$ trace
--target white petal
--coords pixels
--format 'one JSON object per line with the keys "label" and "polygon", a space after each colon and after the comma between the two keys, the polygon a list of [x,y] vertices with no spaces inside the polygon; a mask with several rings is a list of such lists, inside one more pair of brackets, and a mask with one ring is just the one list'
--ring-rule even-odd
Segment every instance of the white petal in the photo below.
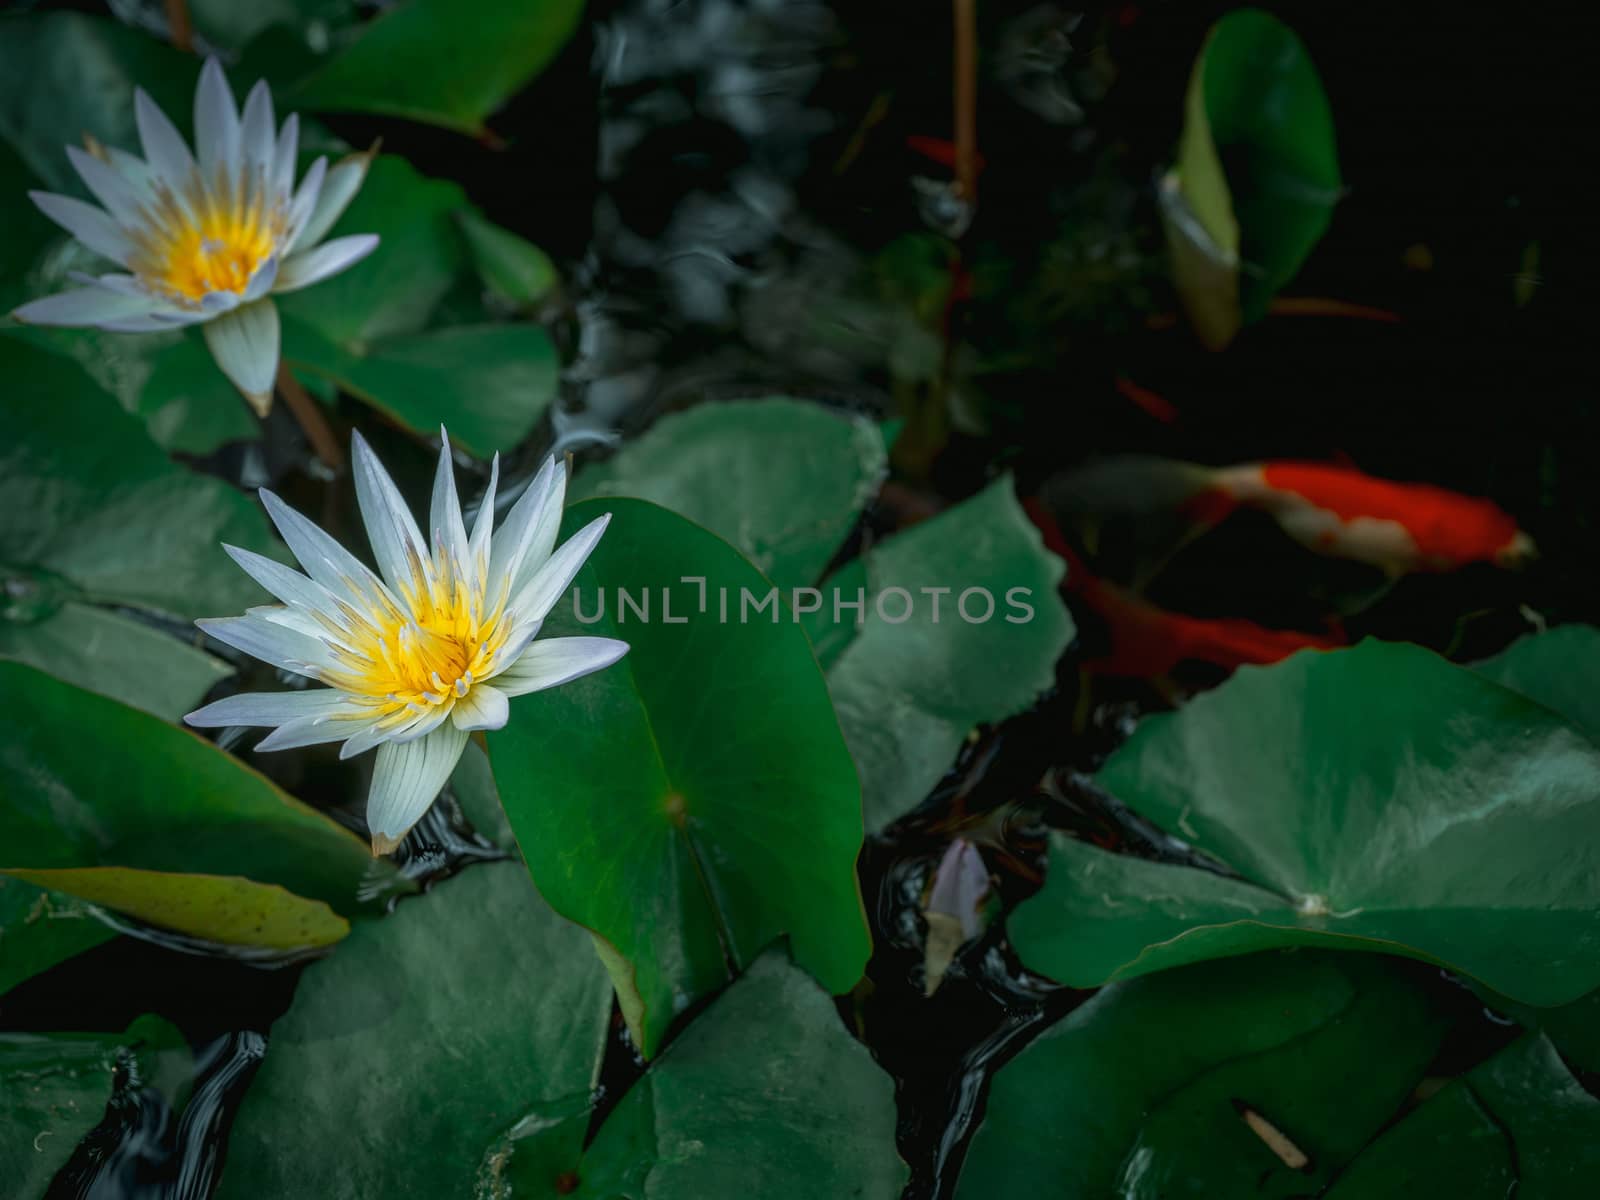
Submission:
{"label": "white petal", "polygon": [[322,189],[327,171],[327,159],[319,156],[308,170],[291,202],[286,227],[285,253],[292,253],[299,242],[299,232],[310,218]]}
{"label": "white petal", "polygon": [[558,534],[565,493],[565,463],[550,457],[507,515],[499,529],[494,532],[491,544],[491,577],[502,581],[509,594],[514,595],[535,569],[546,560]]}
{"label": "white petal", "polygon": [[563,594],[594,548],[609,522],[611,514],[607,513],[586,525],[556,551],[534,575],[520,592],[514,595],[510,607],[521,620],[542,620]]}
{"label": "white petal", "polygon": [[446,721],[459,701],[451,696],[444,703],[430,707],[404,727],[396,729],[390,736],[390,740],[399,743],[414,741],[427,735]]}
{"label": "white petal", "polygon": [[181,195],[195,167],[193,156],[172,122],[141,88],[135,90],[135,116],[145,158],[156,177],[175,194]]}
{"label": "white petal", "polygon": [[294,187],[294,174],[298,150],[299,124],[298,114],[290,114],[283,124],[275,146],[271,181],[275,195],[287,200],[292,198]]}
{"label": "white petal", "polygon": [[402,592],[408,589],[414,594],[422,587],[424,578],[425,542],[402,496],[364,438],[358,431],[352,433],[352,459],[358,503],[381,575],[391,586]]}
{"label": "white petal", "polygon": [[279,365],[280,327],[278,312],[271,298],[240,306],[206,323],[203,327],[208,345],[221,370],[260,410],[262,397],[270,400]]}
{"label": "white petal", "polygon": [[470,549],[456,489],[447,432],[441,428],[441,447],[430,507],[430,533],[435,551],[445,550],[447,558],[458,564],[458,570],[464,573],[471,569]]}
{"label": "white petal", "polygon": [[[334,594],[320,584],[284,564],[256,553],[224,543],[223,550],[253,579],[280,601],[334,618],[338,617],[338,605]],[[343,588],[340,594],[349,595]]]}
{"label": "white petal", "polygon": [[254,615],[227,618],[201,619],[195,623],[213,638],[270,664],[292,672],[316,678],[320,670],[332,665],[327,647],[321,642],[297,631]]}
{"label": "white petal", "polygon": [[187,325],[197,323],[205,318],[200,314],[176,314],[165,312],[159,312],[147,317],[138,317],[122,320],[106,321],[96,326],[107,331],[133,333],[169,331],[182,328]]}
{"label": "white petal", "polygon": [[498,479],[499,455],[497,451],[492,459],[490,480],[480,502],[470,537],[470,559],[481,583],[487,579]]}
{"label": "white petal", "polygon": [[106,212],[97,207],[71,197],[40,191],[30,191],[29,195],[37,207],[87,248],[109,259],[124,264],[133,251],[132,243],[122,229]]}
{"label": "white petal", "polygon": [[370,150],[345,157],[328,170],[314,205],[296,234],[290,248],[308,249],[315,246],[330,231],[358,192],[364,181],[375,152]]}
{"label": "white petal", "polygon": [[183,720],[191,726],[207,728],[233,726],[274,726],[305,718],[326,717],[341,711],[355,711],[347,697],[332,689],[321,688],[312,690],[237,694],[214,702],[186,715]]}
{"label": "white petal", "polygon": [[253,303],[270,293],[279,289],[275,286],[280,275],[280,260],[276,255],[272,255],[256,266],[241,300],[241,304]]}
{"label": "white petal", "polygon": [[119,323],[148,318],[163,306],[154,297],[137,297],[100,287],[90,287],[65,292],[32,301],[17,308],[12,315],[24,323],[45,326],[99,327],[111,322]]}
{"label": "white petal", "polygon": [[339,238],[290,257],[279,272],[274,290],[279,293],[289,292],[311,285],[342,271],[369,255],[379,245],[379,236],[374,234],[361,234]]}
{"label": "white petal", "polygon": [[369,569],[322,529],[286,504],[272,492],[262,489],[260,497],[270,517],[294,555],[309,576],[334,595],[354,594],[363,598],[364,604],[379,599],[392,606],[394,600]]}
{"label": "white petal", "polygon": [[610,666],[620,659],[629,649],[627,642],[603,637],[567,637],[545,639],[534,642],[512,665],[492,677],[495,686],[510,696],[518,696],[560,685]]}
{"label": "white petal", "polygon": [[451,715],[456,728],[469,732],[479,730],[495,730],[505,727],[509,717],[509,701],[506,693],[488,684],[479,683],[470,688],[466,696],[457,700]]}
{"label": "white petal", "polygon": [[375,854],[385,854],[395,848],[409,830],[425,813],[448,779],[466,744],[468,734],[448,722],[421,740],[403,743],[388,743],[379,747],[368,803],[367,817]]}
{"label": "white petal", "polygon": [[369,709],[354,708],[350,711],[330,716],[314,715],[284,723],[257,744],[255,750],[268,752],[346,740],[362,735],[380,719]]}
{"label": "white petal", "polygon": [[256,83],[247,97],[240,122],[240,154],[252,191],[272,189],[276,147],[274,113],[270,90],[264,79]]}
{"label": "white petal", "polygon": [[124,173],[79,147],[68,145],[66,151],[69,161],[85,184],[115,220],[125,223],[135,217],[148,198],[148,193],[131,182]]}
{"label": "white petal", "polygon": [[194,121],[197,157],[207,184],[214,184],[220,178],[237,179],[240,160],[240,121],[233,97],[219,63],[213,56],[207,59],[201,73],[194,104]]}

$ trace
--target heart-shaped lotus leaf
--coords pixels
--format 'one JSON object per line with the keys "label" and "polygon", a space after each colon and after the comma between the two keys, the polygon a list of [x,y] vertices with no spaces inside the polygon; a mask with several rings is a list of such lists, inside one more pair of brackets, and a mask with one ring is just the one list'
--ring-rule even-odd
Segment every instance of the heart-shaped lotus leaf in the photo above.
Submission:
{"label": "heart-shaped lotus leaf", "polygon": [[218,1199],[272,1195],[364,1200],[377,1196],[469,1196],[495,1170],[503,1139],[515,1131],[558,1130],[573,1156],[581,1146],[610,1016],[610,987],[585,933],[556,916],[539,898],[520,865],[496,862],[471,868],[398,907],[392,918],[359,925],[334,955],[305,969],[289,1011],[271,1029],[267,1054],[233,1122]]}
{"label": "heart-shaped lotus leaf", "polygon": [[10,337],[0,337],[0,376],[6,380],[8,401],[0,409],[0,509],[8,514],[0,529],[0,576],[5,585],[0,612],[0,655],[47,669],[61,677],[172,719],[193,706],[228,668],[191,644],[102,604],[136,608],[180,618],[238,609],[267,599],[241,572],[219,569],[219,541],[281,556],[259,509],[249,498],[218,480],[194,474],[175,465],[150,441],[140,424],[68,359]]}
{"label": "heart-shaped lotus leaf", "polygon": [[84,952],[116,936],[116,930],[98,918],[97,909],[78,898],[40,887],[0,874],[0,997],[15,985],[75,955]]}
{"label": "heart-shaped lotus leaf", "polygon": [[1586,625],[1567,625],[1521,638],[1501,654],[1472,665],[1475,669],[1500,685],[1520,693],[1558,713],[1600,743],[1600,696],[1592,684],[1600,673],[1600,629]]}
{"label": "heart-shaped lotus leaf", "polygon": [[1368,641],[1350,650],[1302,653],[1271,667],[1243,668],[1225,684],[1173,714],[1148,719],[1105,765],[1097,782],[1132,808],[1235,872],[1238,877],[1108,853],[1064,837],[1054,837],[1046,886],[1014,912],[1008,928],[1027,964],[1073,986],[1090,986],[1194,961],[1284,945],[1312,944],[1410,955],[1470,976],[1519,1001],[1546,1006],[1569,1002],[1600,985],[1600,846],[1592,835],[1600,819],[1600,747],[1551,710],[1416,646]]}
{"label": "heart-shaped lotus leaf", "polygon": [[845,1027],[832,1000],[777,947],[770,949],[688,1026],[620,1100],[585,1149],[558,1128],[553,1137],[523,1123],[491,1160],[509,1195],[537,1200],[705,1200],[709,1197],[782,1197],[786,1200],[898,1200],[909,1172],[896,1152],[894,1084]]}
{"label": "heart-shaped lotus leaf", "polygon": [[583,0],[413,0],[387,9],[288,93],[290,101],[307,107],[331,111],[375,113],[434,124],[472,135],[485,134],[484,121],[548,65],[574,32],[584,8]]}
{"label": "heart-shaped lotus leaf", "polygon": [[1262,317],[1271,298],[1293,277],[1326,230],[1342,188],[1332,115],[1316,69],[1299,37],[1275,17],[1256,8],[1229,12],[1211,30],[1195,63],[1185,101],[1184,127],[1174,170],[1175,187],[1165,197],[1168,232],[1180,294],[1203,341],[1217,349],[1230,340],[1240,324]]}
{"label": "heart-shaped lotus leaf", "polygon": [[51,1192],[52,1179],[69,1162],[82,1139],[103,1121],[118,1073],[134,1065],[145,1080],[188,1075],[188,1048],[179,1032],[160,1018],[139,1017],[121,1034],[0,1032],[0,1180],[5,1180],[7,1200],[40,1200]]}
{"label": "heart-shaped lotus leaf", "polygon": [[854,865],[863,837],[859,785],[810,645],[773,585],[729,544],[699,526],[644,500],[613,498],[584,501],[567,510],[564,534],[610,511],[612,521],[576,582],[576,606],[565,600],[550,614],[545,636],[595,635],[624,639],[631,649],[617,665],[569,684],[513,700],[509,725],[489,736],[490,761],[528,870],[551,907],[595,933],[635,1038],[645,1055],[654,1055],[675,1016],[721,988],[779,934],[790,934],[795,960],[835,994],[849,990],[860,977],[871,947]]}
{"label": "heart-shaped lotus leaf", "polygon": [[698,523],[732,543],[775,584],[786,590],[814,585],[878,489],[887,471],[886,451],[879,430],[865,418],[832,412],[816,404],[775,397],[759,400],[704,404],[667,416],[609,460],[584,470],[575,480],[574,496],[629,496],[650,500]]}
{"label": "heart-shaped lotus leaf", "polygon": [[0,688],[27,702],[28,720],[8,722],[0,731],[0,775],[9,780],[6,802],[0,809],[0,871],[207,941],[277,953],[328,944],[342,936],[347,924],[337,913],[378,912],[393,892],[413,888],[387,861],[372,860],[360,838],[292,797],[206,740],[118,702],[84,691],[21,664],[0,662]]}
{"label": "heart-shaped lotus leaf", "polygon": [[[1072,621],[1056,590],[1065,570],[1022,511],[1006,477],[969,500],[882,543],[828,578],[820,608],[808,621],[808,631],[827,670],[829,690],[861,776],[867,829],[877,831],[915,808],[950,767],[973,726],[1004,719],[1026,709],[1055,682],[1054,665],[1073,635]],[[861,612],[844,606],[861,602]]]}
{"label": "heart-shaped lotus leaf", "polygon": [[1325,1194],[1328,1200],[1405,1200],[1425,1196],[1447,1196],[1454,1200],[1498,1200],[1510,1196],[1558,1200],[1586,1200],[1593,1195],[1595,1175],[1600,1171],[1600,1102],[1573,1077],[1547,1039],[1527,1034],[1501,1052],[1455,1080],[1378,1138]]}
{"label": "heart-shaped lotus leaf", "polygon": [[991,1084],[985,1114],[960,1173],[956,1200],[1001,1196],[1108,1197],[1142,1200],[1175,1197],[1303,1197],[1317,1194],[1401,1108],[1437,1053],[1447,1024],[1414,980],[1426,972],[1382,956],[1301,952],[1270,953],[1188,967],[1109,986],[1041,1034],[998,1071]]}

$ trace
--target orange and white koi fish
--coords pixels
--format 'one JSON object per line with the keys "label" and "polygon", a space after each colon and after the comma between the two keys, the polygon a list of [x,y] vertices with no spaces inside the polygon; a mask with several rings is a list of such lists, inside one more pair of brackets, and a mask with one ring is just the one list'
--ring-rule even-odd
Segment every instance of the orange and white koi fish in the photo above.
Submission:
{"label": "orange and white koi fish", "polygon": [[1373,477],[1344,466],[1301,462],[1267,462],[1212,471],[1212,489],[1237,504],[1269,513],[1290,537],[1319,553],[1365,562],[1394,574],[1447,571],[1482,561],[1504,567],[1522,566],[1536,556],[1535,544],[1510,515],[1488,499],[1463,495],[1430,484],[1396,482]]}
{"label": "orange and white koi fish", "polygon": [[1164,610],[1127,589],[1092,574],[1064,538],[1048,509],[1036,498],[1023,505],[1043,535],[1047,547],[1068,561],[1065,592],[1103,622],[1110,644],[1106,653],[1083,664],[1087,670],[1097,674],[1154,679],[1168,676],[1184,662],[1204,662],[1230,669],[1249,664],[1271,664],[1303,649],[1334,649],[1344,644],[1340,639],[1293,630],[1271,629],[1241,618],[1202,618]]}

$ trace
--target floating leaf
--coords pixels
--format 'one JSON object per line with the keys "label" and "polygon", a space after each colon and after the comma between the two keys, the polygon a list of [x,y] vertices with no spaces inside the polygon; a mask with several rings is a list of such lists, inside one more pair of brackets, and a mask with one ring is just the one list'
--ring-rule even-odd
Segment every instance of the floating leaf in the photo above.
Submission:
{"label": "floating leaf", "polygon": [[[218,885],[195,880],[194,875],[232,876],[285,888],[296,895],[272,900],[276,933],[285,921],[304,920],[310,930],[330,931],[330,919],[319,901],[346,915],[380,908],[386,893],[407,886],[387,861],[373,861],[360,838],[295,800],[209,742],[119,703],[70,686],[19,663],[0,663],[0,689],[27,700],[29,719],[0,727],[0,776],[10,780],[6,806],[0,808],[0,869],[137,915],[184,914],[183,931],[222,943],[249,934],[250,923],[241,927],[234,906],[243,901],[259,907],[264,895],[239,888],[226,906],[215,903]],[[78,875],[75,868],[137,868],[118,877]],[[90,736],[94,753],[83,752]],[[298,915],[290,901],[301,898]]]}
{"label": "floating leaf", "polygon": [[[828,686],[862,779],[867,828],[878,830],[915,808],[949,768],[971,729],[979,723],[999,721],[1027,708],[1054,682],[1054,664],[1072,636],[1073,624],[1056,590],[1063,573],[1062,563],[1043,549],[1041,539],[1016,502],[1009,479],[1001,479],[974,498],[881,544],[830,579],[810,630],[828,670]],[[864,622],[856,631],[853,612],[834,606],[855,601],[864,589]]]}
{"label": "floating leaf", "polygon": [[438,885],[384,921],[359,925],[335,955],[306,968],[289,1011],[273,1025],[267,1055],[234,1121],[217,1197],[304,1196],[327,1200],[365,1200],[380,1195],[469,1196],[491,1146],[521,1123],[537,1128],[576,1115],[561,1127],[574,1155],[580,1148],[609,1019],[611,991],[583,931],[561,920],[540,900],[518,864],[478,865]]}
{"label": "floating leaf", "polygon": [[0,530],[0,562],[5,562],[6,602],[0,609],[0,656],[32,663],[86,687],[126,700],[170,719],[196,702],[227,668],[218,660],[123,614],[92,607],[96,603],[125,605],[182,617],[237,609],[267,599],[257,586],[235,572],[216,570],[217,544],[224,541],[270,555],[282,555],[254,502],[220,481],[192,474],[169,462],[132,418],[69,361],[11,338],[0,336],[0,374],[7,382],[8,402],[0,408],[0,509],[9,515]]}
{"label": "floating leaf", "polygon": [[531,308],[546,298],[559,283],[559,277],[554,265],[547,254],[528,240],[491,222],[469,209],[463,209],[457,215],[472,259],[486,286],[504,301],[520,308]]}
{"label": "floating leaf", "polygon": [[894,1086],[864,1047],[848,1035],[831,1000],[777,948],[760,958],[685,1030],[618,1103],[587,1148],[568,1136],[559,1150],[541,1135],[509,1141],[509,1160],[496,1163],[496,1177],[510,1186],[510,1195],[548,1200],[565,1195],[591,1200],[626,1197],[655,1200],[705,1200],[709,1197],[783,1197],[787,1200],[898,1200],[909,1176],[895,1149]]}
{"label": "floating leaf", "polygon": [[997,1073],[956,1189],[957,1200],[1005,1195],[1113,1196],[1144,1200],[1181,1195],[1291,1197],[1316,1194],[1402,1106],[1440,1046],[1445,1026],[1398,963],[1376,956],[1281,952],[1191,967],[1110,986],[1039,1036]]}
{"label": "floating leaf", "polygon": [[1521,638],[1498,656],[1473,664],[1473,668],[1502,686],[1522,694],[1565,717],[1594,740],[1600,743],[1600,699],[1592,683],[1600,669],[1600,629],[1585,625],[1569,625]]}
{"label": "floating leaf", "polygon": [[802,588],[816,583],[888,471],[880,432],[865,418],[833,413],[818,405],[777,398],[759,400],[702,405],[662,418],[651,430],[609,460],[581,472],[573,486],[576,496],[630,496],[652,501],[698,523],[730,542],[781,589]]}
{"label": "floating leaf", "polygon": [[74,897],[40,888],[16,879],[0,876],[0,996],[22,981],[116,936],[116,930],[100,920],[90,906]]}
{"label": "floating leaf", "polygon": [[1327,228],[1342,187],[1331,111],[1315,68],[1301,40],[1275,17],[1255,8],[1229,12],[1211,30],[1195,64],[1188,89],[1173,190],[1165,198],[1180,293],[1203,339],[1215,349],[1229,341],[1240,324],[1264,315],[1268,302],[1295,274]]}
{"label": "floating leaf", "polygon": [[[571,506],[563,526],[567,534],[608,510],[615,516],[577,581],[585,621],[604,592],[604,618],[581,626],[566,603],[553,612],[545,632],[621,637],[632,649],[615,667],[514,702],[508,727],[489,736],[491,764],[530,873],[553,908],[597,934],[636,1040],[646,1055],[655,1054],[675,1015],[722,986],[779,934],[790,933],[796,960],[836,994],[852,988],[871,949],[854,866],[862,838],[859,786],[810,648],[768,581],[724,541],[679,516],[639,499],[598,499]],[[648,624],[618,608],[618,588],[652,605]],[[766,612],[742,621],[742,596],[770,599]],[[730,616],[717,618],[724,597]]]}
{"label": "floating leaf", "polygon": [[1230,681],[1174,714],[1149,718],[1103,768],[1098,782],[1125,803],[1238,873],[1242,878],[1114,855],[1063,837],[1054,838],[1045,889],[1019,907],[1008,923],[1013,942],[1028,965],[1073,986],[1090,986],[1194,961],[1284,945],[1315,944],[1411,955],[1477,978],[1517,1000],[1545,1006],[1567,1003],[1600,985],[1600,850],[1591,834],[1600,815],[1600,749],[1553,712],[1416,646],[1369,641],[1349,651],[1304,652],[1271,667],[1241,669]]}
{"label": "floating leaf", "polygon": [[474,0],[409,0],[386,11],[289,94],[293,102],[322,110],[367,112],[407,118],[473,134],[484,133],[484,120],[541,71],[573,34],[583,10],[583,0]]}
{"label": "floating leaf", "polygon": [[501,849],[513,854],[518,854],[515,838],[498,793],[487,755],[473,742],[469,742],[451,777],[450,787],[464,815],[476,833]]}
{"label": "floating leaf", "polygon": [[1453,1200],[1496,1200],[1515,1195],[1550,1200],[1585,1200],[1593,1194],[1595,1172],[1600,1169],[1600,1102],[1572,1077],[1546,1039],[1527,1035],[1449,1085],[1384,1134],[1361,1155],[1326,1194],[1329,1200],[1404,1200],[1421,1195],[1449,1196]]}
{"label": "floating leaf", "polygon": [[72,1156],[82,1138],[102,1122],[119,1067],[131,1054],[147,1074],[161,1074],[154,1059],[171,1054],[187,1055],[187,1048],[173,1028],[157,1018],[140,1017],[123,1034],[31,1033],[0,1033],[0,1175],[12,1200],[39,1200],[49,1192],[52,1179]]}

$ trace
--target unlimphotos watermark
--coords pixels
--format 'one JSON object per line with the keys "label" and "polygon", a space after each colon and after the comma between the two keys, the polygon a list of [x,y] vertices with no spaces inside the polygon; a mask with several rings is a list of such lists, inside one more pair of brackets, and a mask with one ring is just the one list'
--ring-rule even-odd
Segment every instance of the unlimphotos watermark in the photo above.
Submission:
{"label": "unlimphotos watermark", "polygon": [[891,585],[868,594],[868,589],[770,588],[763,592],[746,588],[708,587],[706,577],[685,576],[678,582],[694,586],[694,591],[657,588],[572,589],[573,612],[578,624],[593,625],[606,619],[608,611],[616,624],[638,623],[687,624],[693,615],[712,616],[720,623],[747,624],[764,620],[776,623],[830,612],[833,623],[844,623],[847,611],[854,624],[863,625],[869,612],[887,624],[902,624],[919,615],[934,624],[953,619],[977,626],[998,619],[1010,624],[1028,624],[1035,617],[1031,588],[1020,586],[1006,589],[1000,598],[988,587],[925,586],[915,589]]}

